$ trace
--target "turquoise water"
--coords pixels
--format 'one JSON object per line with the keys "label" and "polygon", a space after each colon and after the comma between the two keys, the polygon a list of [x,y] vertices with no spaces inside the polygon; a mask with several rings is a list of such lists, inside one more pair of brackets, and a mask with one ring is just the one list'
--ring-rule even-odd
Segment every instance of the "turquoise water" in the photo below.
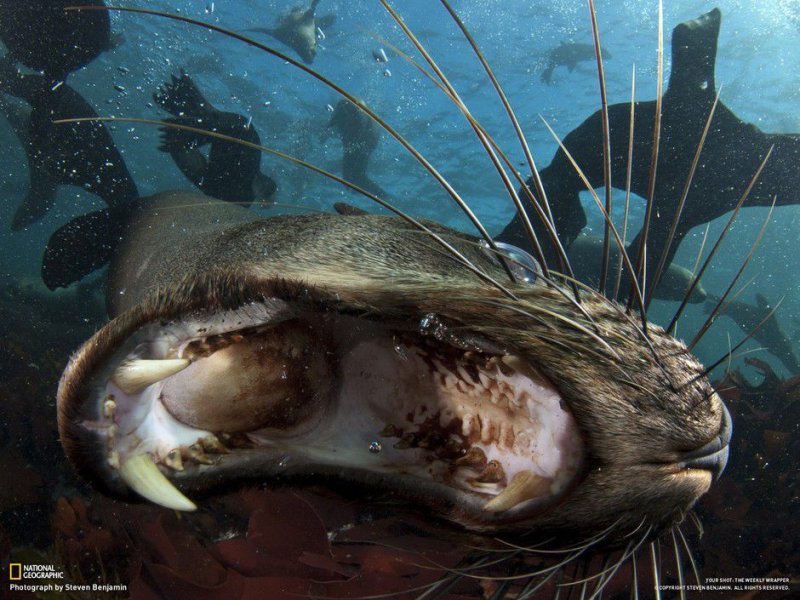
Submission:
{"label": "turquoise water", "polygon": [[[246,115],[257,128],[263,144],[340,174],[342,147],[336,135],[322,140],[339,95],[287,63],[205,29],[143,15],[113,13],[112,28],[124,36],[124,43],[71,75],[68,80],[103,116],[165,118],[151,98],[156,87],[184,68],[217,108]],[[512,217],[514,207],[463,116],[437,88],[391,47],[422,60],[378,2],[320,2],[316,15],[336,14],[336,23],[318,33],[318,52],[312,67],[368,103],[435,165],[463,196],[493,235],[499,233]],[[573,71],[557,66],[550,85],[541,81],[547,54],[562,42],[592,43],[589,14],[585,1],[535,2],[490,0],[453,2],[497,74],[527,134],[538,167],[547,166],[558,147],[542,121],[563,137],[599,108],[598,78],[593,60],[581,61]],[[719,6],[723,14],[715,74],[722,101],[742,119],[769,133],[800,133],[800,44],[800,5],[793,0],[758,3],[734,0],[713,2],[672,1],[664,7],[664,86],[670,74],[670,33],[676,25]],[[33,349],[15,347],[7,376],[36,390],[35,404],[50,426],[33,427],[25,416],[25,432],[44,430],[42,446],[31,451],[30,437],[17,437],[16,420],[5,418],[9,457],[20,449],[34,472],[42,471],[48,454],[60,452],[53,437],[55,378],[37,375],[61,368],[78,343],[101,324],[98,305],[81,305],[69,319],[37,323],[28,337]],[[397,7],[451,81],[477,120],[484,124],[527,179],[525,160],[494,92],[467,43],[442,8],[429,0],[398,1]],[[652,100],[656,94],[657,3],[653,1],[605,1],[596,4],[602,45],[612,57],[604,63],[609,104],[629,101],[634,67],[636,100]],[[800,206],[776,207],[757,253],[740,280],[738,300],[754,304],[758,293],[780,307],[775,317],[797,355],[800,351]],[[388,199],[406,212],[473,233],[471,225],[443,190],[399,144],[383,132],[369,174],[388,194]],[[55,206],[43,220],[17,233],[0,227],[0,272],[6,287],[37,286],[36,296],[59,302],[38,286],[41,255],[51,233],[72,218],[105,205],[79,188],[62,186]],[[347,202],[377,213],[382,211],[333,182],[271,156],[262,156],[262,170],[278,182],[276,205],[252,207],[265,216],[287,212],[332,211],[334,202]],[[157,151],[159,132],[153,125],[119,122],[109,127],[142,196],[169,189],[194,189],[167,155]],[[294,2],[247,0],[206,2],[153,0],[120,4],[175,12],[235,30],[269,26]],[[721,294],[736,273],[770,211],[764,208],[744,208],[702,282],[706,290]],[[6,149],[0,156],[0,219],[7,225],[29,186],[25,156],[7,123],[0,118],[0,135]],[[743,362],[746,357],[762,359],[783,379],[798,376],[753,338],[713,372],[716,379],[737,368],[752,382],[761,382],[760,372]],[[49,522],[53,499],[80,486],[69,475],[58,475],[25,516],[3,504],[4,526],[13,533],[10,523]],[[728,319],[721,318],[695,348],[700,359],[710,365],[746,334]],[[686,236],[674,260],[691,270],[699,255],[706,228],[698,227]],[[690,339],[706,318],[701,306],[690,305],[678,326],[678,335]],[[796,448],[796,431],[770,413],[752,436],[787,430]],[[655,300],[649,317],[658,324],[668,322],[678,304]],[[602,233],[603,219],[584,193],[589,232]],[[771,462],[763,457],[738,477],[755,481]],[[726,216],[711,222],[704,254],[722,230]],[[790,519],[796,510],[796,492],[776,509]],[[645,203],[637,197],[631,207],[632,223],[641,223]],[[25,304],[3,304],[15,313],[10,323],[25,322]],[[253,34],[258,40],[296,57],[291,50],[263,34]],[[60,342],[48,341],[48,327],[62,327]],[[620,222],[622,192],[617,189],[615,219]],[[373,54],[382,48],[390,61],[377,62]],[[788,491],[797,475],[780,480]],[[758,456],[752,445],[744,447],[746,457]],[[758,557],[769,566],[773,557]],[[729,532],[741,525],[730,521]]]}
{"label": "turquoise water", "polygon": [[[278,59],[202,29],[147,16],[117,13],[112,16],[112,29],[123,34],[126,42],[69,77],[70,82],[103,116],[165,117],[151,101],[156,86],[184,67],[218,108],[251,116],[264,144],[337,172],[342,148],[336,136],[320,141],[338,94]],[[490,231],[497,234],[510,219],[514,209],[465,120],[432,83],[390,49],[389,42],[411,53],[411,46],[378,3],[339,3],[322,1],[317,14],[336,13],[337,19],[321,40],[314,68],[365,100],[437,166],[475,210]],[[456,6],[499,76],[529,138],[537,165],[546,167],[558,146],[542,124],[545,119],[562,137],[598,108],[598,82],[593,61],[580,62],[574,72],[557,66],[550,86],[540,80],[547,52],[563,41],[591,43],[587,6],[580,2],[459,2]],[[741,118],[768,132],[794,132],[800,128],[796,107],[800,88],[796,68],[798,59],[796,5],[788,1],[771,3],[719,2],[723,16],[716,72],[722,100]],[[404,2],[399,8],[478,118],[522,169],[523,156],[494,94],[473,54],[442,8],[425,2]],[[609,103],[629,101],[632,68],[636,68],[636,99],[649,100],[655,96],[657,11],[656,2],[600,2],[597,7],[602,44],[612,57],[605,64]],[[800,299],[791,274],[798,272],[798,208],[777,208],[759,252],[741,282],[757,277],[739,299],[752,301],[757,290],[774,303],[783,300],[778,316],[786,333],[797,339]],[[399,207],[418,217],[429,218],[469,231],[470,224],[431,177],[385,133],[373,158],[372,175]],[[0,232],[0,241],[5,249],[0,270],[16,276],[36,276],[37,260],[50,233],[70,218],[104,205],[78,188],[61,187],[57,206],[44,220],[19,233]],[[113,124],[112,134],[142,195],[173,188],[192,188],[167,155],[155,152],[158,132],[154,126]],[[279,182],[277,201],[285,210],[330,210],[334,201],[346,200],[374,211],[367,202],[321,177],[266,155],[261,167]],[[203,4],[196,2],[149,2],[148,7],[179,12],[236,30],[271,25],[276,12],[293,3],[225,2]],[[745,209],[703,284],[709,289],[723,290],[749,248],[766,215],[766,209]],[[3,217],[7,222],[27,188],[24,156],[13,142],[0,161]],[[712,8],[710,3],[670,2],[664,8],[665,86],[670,68],[670,34],[673,26]],[[697,352],[706,362],[717,359],[719,346],[741,338],[741,331],[724,319]],[[700,228],[685,238],[676,260],[690,269],[695,261],[704,231]],[[705,319],[701,310],[692,306],[679,330],[693,330]],[[590,231],[601,232],[602,219],[585,194]],[[675,308],[655,302],[651,317],[664,320]],[[633,202],[631,218],[642,220],[644,202]],[[375,62],[373,51],[384,47],[389,63]],[[713,241],[722,225],[713,222],[708,239]],[[264,34],[254,34],[263,41],[287,49]],[[750,352],[759,346],[752,341],[741,349]]]}

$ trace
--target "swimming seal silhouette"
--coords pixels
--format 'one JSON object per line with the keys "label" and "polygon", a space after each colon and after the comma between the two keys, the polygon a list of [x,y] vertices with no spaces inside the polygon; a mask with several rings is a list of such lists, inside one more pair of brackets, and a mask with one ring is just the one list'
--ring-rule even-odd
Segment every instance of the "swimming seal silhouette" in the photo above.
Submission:
{"label": "swimming seal silhouette", "polygon": [[49,240],[42,263],[42,278],[50,289],[69,285],[108,262],[124,227],[128,212],[138,197],[138,190],[106,126],[100,122],[54,124],[57,119],[98,116],[91,105],[68,84],[52,85],[48,77],[34,74],[20,74],[5,56],[0,62],[0,91],[24,100],[30,107],[24,147],[31,167],[31,192],[25,199],[15,215],[11,228],[20,229],[40,219],[52,205],[52,195],[35,196],[38,189],[46,190],[53,184],[78,186],[99,197],[108,205],[108,209],[79,217],[55,231]]}
{"label": "swimming seal silhouette", "polygon": [[0,112],[4,115],[25,152],[29,171],[29,189],[14,215],[11,225],[11,231],[18,231],[41,219],[52,207],[55,203],[57,190],[59,183],[37,159],[38,154],[31,141],[30,130],[32,108],[27,103],[8,94],[1,94],[0,99]]}
{"label": "swimming seal silhouette", "polygon": [[[760,293],[755,293],[756,305],[739,300],[732,300],[726,303],[721,315],[730,319],[743,331],[747,333],[753,332],[754,339],[760,343],[764,349],[778,359],[791,374],[800,373],[800,362],[793,348],[792,341],[789,335],[785,333],[773,311],[773,307],[764,295]],[[707,312],[713,309],[713,305],[718,302],[719,298],[712,296],[705,307]]]}
{"label": "swimming seal silhouette", "polygon": [[329,130],[335,130],[341,139],[343,147],[342,168],[343,177],[347,180],[378,196],[385,197],[387,193],[367,175],[370,160],[380,140],[380,127],[365,113],[357,106],[346,100],[341,100],[336,105],[327,129],[320,139],[327,139]]}
{"label": "swimming seal silhouette", "polygon": [[[732,210],[770,148],[774,150],[744,206],[770,206],[775,198],[777,206],[799,203],[800,174],[796,168],[800,155],[800,134],[764,134],[756,126],[743,122],[721,101],[716,109],[674,238],[664,259],[669,265],[681,240],[691,228],[710,221]],[[672,38],[672,69],[668,89],[663,98],[660,147],[652,219],[648,233],[646,273],[651,277],[662,254],[699,140],[716,95],[714,72],[721,13],[715,9],[697,19],[675,26]],[[563,150],[559,149],[548,167],[540,172],[546,194],[554,200],[551,204],[555,227],[563,243],[568,246],[586,225],[586,217],[578,195],[586,189]],[[601,113],[596,112],[565,137],[563,143],[593,187],[603,187],[603,174]],[[648,193],[655,101],[636,102],[631,191],[645,199]],[[610,138],[613,186],[625,190],[628,149],[630,103],[609,105]],[[520,219],[515,216],[498,238],[528,248]],[[641,238],[638,234],[629,244],[635,256]],[[555,260],[555,255],[549,246],[544,246],[548,259]],[[601,252],[596,259],[595,271],[600,272]],[[544,238],[546,234],[539,223],[533,225]]]}
{"label": "swimming seal silhouette", "polygon": [[[89,63],[103,52],[114,48],[121,42],[121,38],[112,34],[109,16],[106,11],[67,12],[63,8],[77,4],[69,0],[28,0],[21,2],[14,0],[0,0],[0,37],[11,55],[25,66],[38,71],[43,71],[53,81],[63,80],[69,73]],[[103,0],[82,0],[79,5],[99,7],[105,6]]]}
{"label": "swimming seal silhouette", "polygon": [[315,12],[320,0],[313,0],[309,8],[297,7],[281,16],[276,28],[251,28],[246,31],[265,33],[272,36],[291,48],[308,64],[313,63],[317,52],[317,28],[326,28],[335,22],[335,15],[327,15],[320,17],[316,17]]}
{"label": "swimming seal silhouette", "polygon": [[[253,148],[180,129],[163,127],[160,151],[169,153],[186,177],[206,195],[223,200],[242,203],[249,206],[253,201],[263,205],[270,203],[277,189],[275,181],[260,171],[261,152]],[[260,145],[260,138],[250,119],[236,113],[219,111],[205,98],[193,80],[185,71],[181,70],[179,77],[172,76],[171,81],[161,85],[153,95],[155,103],[175,116],[165,121],[169,123],[207,129],[237,139]],[[207,160],[200,150],[206,143],[211,146]]]}
{"label": "swimming seal silhouette", "polygon": [[[588,61],[593,61],[595,58],[595,49],[594,44],[579,43],[570,41],[568,42],[562,41],[558,47],[554,48],[548,52],[546,60],[546,65],[541,75],[541,79],[544,83],[551,84],[553,72],[557,66],[566,66],[570,73],[575,69],[578,63]],[[602,57],[604,60],[612,58],[610,53],[604,47],[602,50]]]}

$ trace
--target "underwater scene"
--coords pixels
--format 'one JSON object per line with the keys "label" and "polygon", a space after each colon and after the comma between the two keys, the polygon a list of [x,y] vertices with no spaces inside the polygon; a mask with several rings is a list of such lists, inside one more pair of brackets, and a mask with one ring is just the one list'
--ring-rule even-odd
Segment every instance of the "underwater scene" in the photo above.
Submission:
{"label": "underwater scene", "polygon": [[0,304],[0,580],[1,598],[195,599],[398,598],[454,599],[793,598],[800,592],[800,90],[800,2],[612,0],[148,0],[0,0]]}

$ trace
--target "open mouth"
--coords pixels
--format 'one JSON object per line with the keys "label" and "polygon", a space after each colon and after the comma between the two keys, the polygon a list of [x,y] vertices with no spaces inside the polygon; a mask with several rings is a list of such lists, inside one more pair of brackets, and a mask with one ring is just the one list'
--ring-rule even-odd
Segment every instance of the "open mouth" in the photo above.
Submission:
{"label": "open mouth", "polygon": [[196,507],[170,482],[189,489],[199,480],[211,481],[215,472],[235,473],[236,465],[259,466],[260,476],[329,476],[345,482],[363,483],[468,518],[476,526],[527,519],[558,502],[575,482],[582,464],[583,443],[575,421],[555,386],[528,360],[428,315],[412,326],[375,321],[333,312],[319,312],[284,300],[270,299],[221,312],[201,313],[170,322],[152,322],[136,330],[91,377],[95,409],[79,425],[98,436],[104,449],[104,471],[116,472],[127,487],[156,503],[187,511]]}

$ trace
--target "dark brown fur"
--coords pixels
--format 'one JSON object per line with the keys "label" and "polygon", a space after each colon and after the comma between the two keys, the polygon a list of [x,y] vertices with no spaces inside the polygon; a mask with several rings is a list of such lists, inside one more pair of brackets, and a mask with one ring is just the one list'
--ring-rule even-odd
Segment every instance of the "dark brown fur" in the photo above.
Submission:
{"label": "dark brown fur", "polygon": [[[583,479],[561,505],[533,520],[515,524],[517,529],[557,533],[562,539],[583,539],[611,527],[617,539],[641,527],[659,531],[679,521],[710,484],[711,474],[677,469],[680,453],[700,446],[717,434],[722,416],[719,400],[705,377],[691,381],[704,370],[681,343],[651,324],[647,343],[635,319],[600,295],[587,294],[582,302],[592,321],[581,314],[561,291],[543,284],[508,286],[519,299],[513,300],[482,281],[443,251],[426,235],[391,217],[322,215],[260,219],[238,207],[189,194],[166,194],[153,198],[132,227],[112,269],[110,296],[115,319],[86,344],[67,369],[59,393],[59,425],[67,454],[83,475],[106,487],[109,468],[100,467],[77,423],[92,416],[81,404],[87,393],[85,377],[121,348],[124,340],[141,325],[186,315],[232,308],[273,296],[367,319],[414,324],[429,312],[491,340],[533,364],[554,382],[575,416],[585,441],[587,461]],[[471,261],[500,280],[505,274],[467,237],[437,226]],[[480,530],[486,523],[471,521],[446,501],[439,509],[449,518]],[[186,481],[185,487],[205,487],[210,481]],[[590,332],[606,341],[614,353],[603,347]]]}

